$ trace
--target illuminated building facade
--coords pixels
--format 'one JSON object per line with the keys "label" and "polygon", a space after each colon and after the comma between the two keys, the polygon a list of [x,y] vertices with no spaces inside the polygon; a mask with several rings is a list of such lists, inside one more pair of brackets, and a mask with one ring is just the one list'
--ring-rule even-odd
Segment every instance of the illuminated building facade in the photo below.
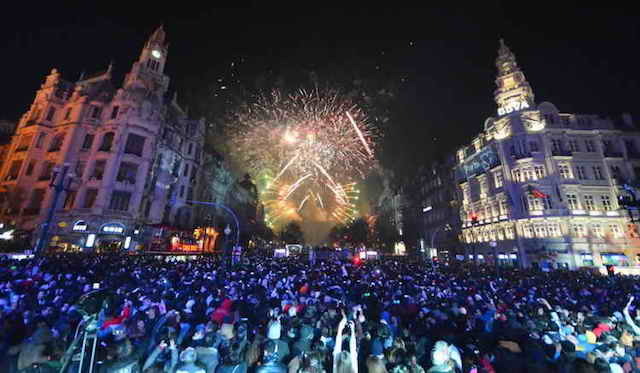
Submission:
{"label": "illuminated building facade", "polygon": [[69,166],[70,187],[59,199],[50,232],[53,246],[75,250],[134,248],[141,239],[144,225],[167,221],[183,223],[191,220],[187,201],[198,177],[199,154],[204,140],[204,122],[189,120],[175,100],[165,100],[170,79],[164,73],[168,50],[164,31],[161,26],[150,37],[119,88],[113,80],[111,64],[106,71],[72,81],[65,80],[55,68],[38,90],[30,108],[20,119],[0,171],[0,218],[37,234],[53,202],[53,191],[50,187],[55,166]]}
{"label": "illuminated building facade", "polygon": [[623,183],[640,177],[640,136],[629,115],[623,115],[620,121],[589,115],[561,113],[553,104],[546,102],[536,105],[533,92],[510,49],[501,41],[496,64],[498,73],[494,95],[498,108],[498,115],[485,120],[484,130],[468,145],[458,149],[456,173],[462,198],[460,213],[467,258],[485,262],[529,266],[535,265],[574,268],[585,266],[618,265],[637,265],[640,243],[635,225],[630,223],[625,211],[620,208],[617,199]]}

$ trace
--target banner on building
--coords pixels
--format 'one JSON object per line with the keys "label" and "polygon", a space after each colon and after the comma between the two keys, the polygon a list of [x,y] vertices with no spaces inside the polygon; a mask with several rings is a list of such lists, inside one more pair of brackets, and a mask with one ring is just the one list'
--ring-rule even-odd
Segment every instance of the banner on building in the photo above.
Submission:
{"label": "banner on building", "polygon": [[471,177],[484,173],[500,164],[500,158],[494,146],[490,145],[483,148],[474,154],[466,158],[464,162],[456,168],[456,178],[459,182],[464,181]]}

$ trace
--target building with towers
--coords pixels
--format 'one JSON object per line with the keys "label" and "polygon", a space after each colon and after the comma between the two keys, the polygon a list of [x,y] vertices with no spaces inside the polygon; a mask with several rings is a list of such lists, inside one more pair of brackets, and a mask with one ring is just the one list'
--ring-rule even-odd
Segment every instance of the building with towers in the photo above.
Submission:
{"label": "building with towers", "polygon": [[[178,104],[175,96],[168,100],[169,77],[163,73],[169,53],[163,26],[154,31],[121,84],[113,80],[113,64],[100,73],[80,77],[77,81],[65,80],[57,69],[53,69],[37,92],[29,110],[22,116],[7,148],[0,172],[0,219],[37,235],[51,206],[56,205],[50,232],[52,245],[69,250],[134,248],[141,239],[145,227],[160,223],[188,226],[193,217],[189,202],[199,181],[201,152],[203,147],[205,126],[204,120],[192,120]],[[66,190],[54,202],[53,180],[66,167],[68,180]]]}
{"label": "building with towers", "polygon": [[625,114],[619,119],[604,118],[597,115],[562,113],[550,102],[536,103],[534,92],[508,46],[501,40],[496,62],[497,74],[494,96],[498,115],[485,119],[483,130],[469,144],[458,149],[456,155],[456,175],[462,200],[460,210],[466,259],[509,265],[576,268],[607,265],[626,266],[640,264],[640,242],[635,224],[630,223],[626,212],[618,204],[618,196],[624,193],[621,185],[640,176],[640,134],[629,115]]}

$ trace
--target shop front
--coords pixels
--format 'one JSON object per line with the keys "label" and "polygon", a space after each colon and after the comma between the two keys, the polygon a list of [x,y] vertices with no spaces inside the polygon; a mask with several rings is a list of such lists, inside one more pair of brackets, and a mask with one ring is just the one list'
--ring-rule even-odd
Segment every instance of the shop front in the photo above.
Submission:
{"label": "shop front", "polygon": [[106,222],[102,221],[76,220],[69,224],[62,222],[58,224],[58,229],[52,237],[49,250],[67,252],[81,252],[94,251],[99,253],[116,252],[133,249],[135,244],[133,238],[136,234],[137,229],[128,229],[125,223],[118,221],[110,221]]}

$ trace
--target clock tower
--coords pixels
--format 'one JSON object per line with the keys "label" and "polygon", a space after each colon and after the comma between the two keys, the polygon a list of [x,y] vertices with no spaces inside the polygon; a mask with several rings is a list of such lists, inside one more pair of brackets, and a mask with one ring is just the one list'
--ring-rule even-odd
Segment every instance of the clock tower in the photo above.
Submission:
{"label": "clock tower", "polygon": [[124,86],[127,88],[133,87],[145,89],[151,93],[161,96],[165,94],[168,88],[169,82],[169,78],[164,73],[164,69],[166,61],[168,49],[168,43],[165,42],[165,34],[162,24],[153,33],[145,44],[142,50],[139,58],[133,65],[132,70],[126,75]]}
{"label": "clock tower", "polygon": [[520,69],[517,64],[515,56],[504,42],[503,39],[500,39],[500,47],[498,51],[498,56],[496,60],[496,65],[498,72],[496,80],[497,89],[493,92],[498,108],[498,115],[501,116],[514,112],[530,108],[534,105],[534,93],[524,74]]}

